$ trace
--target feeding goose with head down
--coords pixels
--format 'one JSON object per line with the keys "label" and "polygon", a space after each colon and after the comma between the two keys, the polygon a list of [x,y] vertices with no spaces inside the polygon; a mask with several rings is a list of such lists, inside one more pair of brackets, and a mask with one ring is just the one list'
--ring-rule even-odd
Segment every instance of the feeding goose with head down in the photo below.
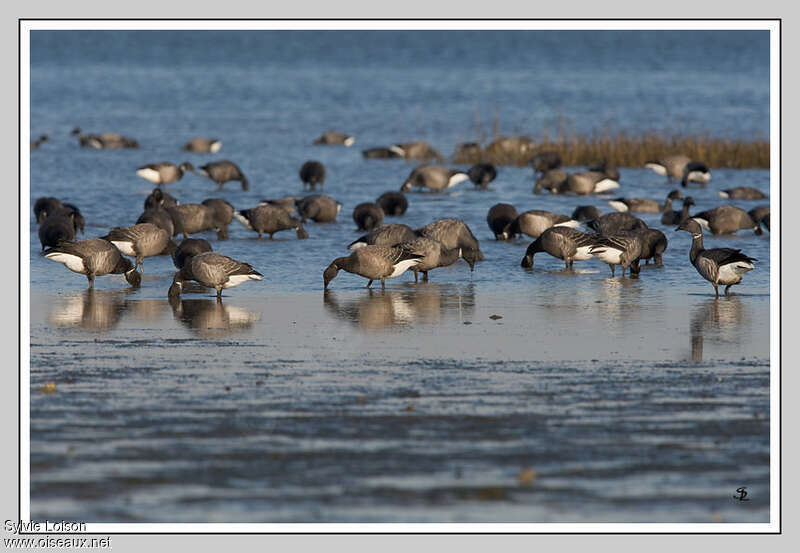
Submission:
{"label": "feeding goose with head down", "polygon": [[524,234],[536,238],[538,237],[547,229],[554,226],[563,226],[575,228],[581,225],[580,223],[563,214],[557,214],[541,210],[530,210],[520,214],[510,223],[504,228],[502,233],[505,239],[512,238],[518,235]]}
{"label": "feeding goose with head down", "polygon": [[274,233],[284,230],[295,230],[298,239],[304,239],[308,238],[308,234],[305,230],[300,220],[293,217],[284,209],[276,205],[266,204],[260,204],[254,208],[235,211],[234,216],[245,227],[258,233],[259,240],[265,232],[267,234],[272,241]]}
{"label": "feeding goose with head down", "polygon": [[295,205],[298,213],[304,223],[309,219],[318,223],[326,223],[335,221],[341,209],[342,204],[329,196],[320,194],[314,194],[305,197],[297,201]]}
{"label": "feeding goose with head down", "polygon": [[755,234],[759,235],[763,233],[758,224],[751,218],[749,214],[742,209],[735,206],[725,205],[693,215],[691,218],[695,221],[703,228],[710,231],[715,235],[728,234],[732,234],[740,230],[754,230]]}
{"label": "feeding goose with head down", "polygon": [[117,227],[111,230],[103,239],[110,241],[122,254],[136,258],[135,266],[143,270],[143,258],[159,255],[166,250],[169,254],[175,246],[167,232],[163,229],[151,223],[142,223],[127,227]]}
{"label": "feeding goose with head down", "polygon": [[424,255],[411,253],[399,247],[369,245],[355,250],[348,256],[335,259],[323,272],[324,288],[327,289],[330,281],[334,279],[341,269],[368,279],[368,289],[374,280],[381,280],[381,288],[385,288],[385,280],[389,278],[395,278],[413,266],[419,264]]}
{"label": "feeding goose with head down", "polygon": [[337,131],[326,131],[319,137],[313,141],[313,145],[342,145],[346,147],[349,147],[353,145],[355,141],[354,137]]}
{"label": "feeding goose with head down", "polygon": [[471,166],[468,172],[469,179],[474,183],[477,188],[486,189],[489,183],[495,179],[497,175],[497,171],[494,165],[487,163],[481,163]]}
{"label": "feeding goose with head down", "polygon": [[184,162],[177,166],[169,162],[158,162],[139,167],[136,172],[138,176],[158,186],[164,185],[178,181],[183,177],[186,171],[194,171],[192,164],[188,162]]}
{"label": "feeding goose with head down", "polygon": [[130,260],[122,256],[118,248],[108,241],[100,238],[95,238],[76,242],[62,242],[57,246],[44,251],[44,257],[50,260],[62,263],[73,272],[85,275],[89,282],[90,289],[94,289],[94,281],[95,277],[111,274],[124,274],[127,282],[137,288],[141,282],[141,277]]}
{"label": "feeding goose with head down", "polygon": [[436,192],[441,192],[444,190],[469,179],[468,174],[463,171],[438,165],[421,165],[412,170],[402,186],[400,191],[408,191],[415,187],[418,188],[424,188]]}
{"label": "feeding goose with head down", "polygon": [[471,270],[474,270],[474,263],[477,261],[483,261],[484,257],[477,240],[466,223],[458,219],[450,218],[446,218],[437,220],[415,231],[418,236],[430,238],[438,241],[442,243],[446,249],[450,250],[458,248],[462,249],[462,256],[470,265]]}
{"label": "feeding goose with head down", "polygon": [[549,227],[532,243],[528,247],[521,263],[522,268],[533,268],[535,253],[545,252],[556,258],[564,260],[566,270],[572,270],[574,260],[587,260],[592,258],[591,247],[596,244],[596,236],[584,233],[574,228],[568,227]]}
{"label": "feeding goose with head down", "polygon": [[630,267],[631,276],[638,274],[640,270],[639,263],[642,247],[642,242],[638,233],[634,231],[625,231],[612,235],[599,235],[595,237],[595,244],[588,249],[590,253],[610,266],[613,278],[615,274],[615,266],[619,264],[622,268],[622,276],[625,277],[625,270]]}
{"label": "feeding goose with head down", "polygon": [[181,147],[181,150],[198,153],[216,153],[221,149],[222,141],[217,139],[201,137],[194,137]]}
{"label": "feeding goose with head down", "polygon": [[357,205],[353,211],[352,217],[357,226],[357,231],[370,231],[380,226],[384,217],[384,213],[382,208],[378,204],[370,202],[366,202]]}
{"label": "feeding goose with head down", "polygon": [[304,162],[299,171],[299,176],[304,186],[307,186],[313,189],[319,184],[321,188],[324,184],[326,176],[326,172],[325,168],[321,162],[313,160]]}
{"label": "feeding goose with head down", "polygon": [[401,243],[414,240],[418,236],[412,228],[404,224],[387,224],[379,227],[349,244],[348,249],[353,250],[361,248],[368,245],[395,246]]}
{"label": "feeding goose with head down", "polygon": [[487,223],[495,236],[496,240],[505,240],[509,238],[509,234],[504,230],[519,216],[513,205],[506,203],[498,203],[491,207],[487,215]]}
{"label": "feeding goose with head down", "polygon": [[262,280],[262,274],[255,270],[251,265],[214,252],[204,252],[192,256],[178,272],[174,275],[173,282],[168,291],[168,297],[178,297],[182,292],[185,281],[194,281],[205,287],[216,289],[217,298],[221,300],[222,290],[234,287],[248,281],[257,280]]}
{"label": "feeding goose with head down", "polygon": [[199,167],[196,172],[200,175],[210,179],[218,184],[218,190],[222,191],[224,183],[231,181],[240,181],[242,190],[249,190],[249,182],[239,167],[234,163],[228,160],[220,160],[222,161],[211,162]]}
{"label": "feeding goose with head down", "polygon": [[[416,265],[412,265],[410,269],[414,272],[415,283],[418,282],[418,274],[420,271],[423,275],[423,282],[428,282],[428,271],[435,268],[449,266],[455,263],[458,259],[463,257],[461,248],[446,249],[441,242],[429,238],[419,237],[411,241],[402,243],[397,246],[411,254],[418,254],[422,256]],[[474,268],[474,259],[468,257],[465,259],[470,266],[471,270]]]}
{"label": "feeding goose with head down", "polygon": [[399,216],[405,214],[408,208],[408,201],[403,192],[387,191],[377,198],[376,202],[387,216]]}
{"label": "feeding goose with head down", "polygon": [[608,204],[619,212],[644,213],[659,213],[666,212],[672,209],[672,204],[673,200],[683,198],[682,193],[678,190],[672,190],[667,196],[665,202],[661,204],[654,200],[642,198],[619,198],[608,201]]}

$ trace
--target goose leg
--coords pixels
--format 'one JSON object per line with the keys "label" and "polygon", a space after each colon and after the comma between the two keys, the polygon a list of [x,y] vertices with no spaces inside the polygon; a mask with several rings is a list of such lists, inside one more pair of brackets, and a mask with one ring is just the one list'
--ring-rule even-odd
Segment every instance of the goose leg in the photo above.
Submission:
{"label": "goose leg", "polygon": [[382,290],[385,289],[385,279],[383,278],[381,278],[381,286]]}
{"label": "goose leg", "polygon": [[415,279],[415,283],[418,283],[418,271],[419,270],[415,269],[413,270]]}
{"label": "goose leg", "polygon": [[88,273],[87,278],[89,282],[89,289],[92,290],[94,289],[94,275]]}
{"label": "goose leg", "polygon": [[714,283],[711,284],[714,286],[715,291],[715,295],[717,299],[719,298],[718,285]]}
{"label": "goose leg", "polygon": [[371,285],[373,281],[374,280],[370,279],[367,284],[366,287],[366,288],[370,288]]}
{"label": "goose leg", "polygon": [[216,286],[217,294],[217,299],[220,300],[221,300],[222,292],[222,288],[223,287],[219,286],[217,288]]}
{"label": "goose leg", "polygon": [[729,285],[727,285],[724,292],[726,297],[729,296],[729,292],[730,288],[734,285],[731,284]]}
{"label": "goose leg", "polygon": [[272,240],[273,240],[273,234],[275,233],[270,233],[269,235],[269,239]]}
{"label": "goose leg", "polygon": [[423,277],[423,282],[428,282],[428,271],[422,271]]}
{"label": "goose leg", "polygon": [[615,267],[612,263],[610,266],[612,274],[612,279],[615,275]]}
{"label": "goose leg", "polygon": [[661,267],[663,266],[662,255],[660,254],[656,254],[654,259],[656,266]]}

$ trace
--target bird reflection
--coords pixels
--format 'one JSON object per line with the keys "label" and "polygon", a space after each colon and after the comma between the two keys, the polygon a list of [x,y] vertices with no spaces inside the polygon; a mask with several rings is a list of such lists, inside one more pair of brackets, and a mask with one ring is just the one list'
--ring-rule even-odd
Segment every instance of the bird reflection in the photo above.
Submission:
{"label": "bird reflection", "polygon": [[81,292],[73,294],[54,303],[50,312],[49,321],[51,325],[61,328],[83,328],[89,330],[109,330],[117,325],[127,307],[126,296],[133,292],[133,289],[111,290],[98,290],[88,289]]}
{"label": "bird reflection", "polygon": [[172,308],[174,318],[202,337],[214,337],[242,331],[251,327],[254,322],[260,320],[260,314],[236,306],[225,304],[215,299],[189,299],[171,298],[169,302]]}
{"label": "bird reflection", "polygon": [[718,299],[711,298],[701,303],[695,307],[692,313],[690,324],[691,345],[692,351],[691,355],[693,361],[702,361],[704,341],[705,337],[713,338],[714,342],[730,343],[738,340],[736,333],[741,327],[743,316],[743,307],[738,296],[733,296]]}
{"label": "bird reflection", "polygon": [[641,307],[641,284],[639,280],[625,277],[621,278],[607,278],[603,279],[602,293],[604,301],[599,305],[603,312],[604,318],[619,322],[624,320],[635,319]]}
{"label": "bird reflection", "polygon": [[474,284],[459,287],[450,285],[441,285],[435,283],[409,284],[405,290],[366,290],[357,294],[355,298],[349,299],[332,290],[326,290],[324,294],[324,306],[336,318],[350,322],[362,330],[370,331],[407,326],[413,323],[436,323],[448,316],[471,316],[475,307]]}

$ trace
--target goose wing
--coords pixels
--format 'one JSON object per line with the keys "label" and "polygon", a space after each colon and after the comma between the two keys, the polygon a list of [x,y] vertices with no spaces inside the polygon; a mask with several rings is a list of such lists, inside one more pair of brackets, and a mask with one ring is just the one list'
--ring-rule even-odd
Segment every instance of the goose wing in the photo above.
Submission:
{"label": "goose wing", "polygon": [[699,256],[712,261],[719,267],[727,264],[739,262],[751,263],[758,260],[742,253],[740,249],[724,248],[717,248],[713,249],[705,250]]}

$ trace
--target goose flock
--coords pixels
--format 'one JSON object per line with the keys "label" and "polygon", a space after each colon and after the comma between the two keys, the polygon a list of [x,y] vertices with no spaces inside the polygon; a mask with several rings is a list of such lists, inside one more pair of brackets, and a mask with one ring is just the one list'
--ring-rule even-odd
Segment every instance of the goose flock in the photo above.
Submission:
{"label": "goose flock", "polygon": [[[215,231],[220,242],[229,238],[228,227],[235,219],[247,229],[272,240],[275,233],[292,230],[299,241],[310,238],[304,224],[336,222],[343,204],[322,192],[327,175],[325,166],[317,160],[306,161],[297,174],[308,195],[265,199],[253,207],[237,208],[223,198],[208,198],[197,204],[180,203],[164,189],[190,173],[213,180],[221,193],[226,182],[235,181],[246,191],[251,185],[239,166],[225,159],[194,167],[191,163],[154,162],[136,168],[135,174],[156,186],[144,202],[144,210],[134,225],[113,228],[100,237],[78,240],[77,235],[84,232],[85,221],[78,207],[54,197],[39,197],[33,207],[44,257],[87,277],[91,289],[97,276],[121,273],[132,287],[140,286],[146,257],[170,255],[177,270],[166,295],[178,298],[189,280],[216,291],[219,300],[223,290],[264,278],[251,264],[218,253],[207,240],[189,237],[194,234]],[[532,192],[584,196],[605,194],[620,187],[620,173],[605,160],[583,171],[568,173],[557,151],[538,151],[526,136],[500,139],[484,148],[475,143],[458,144],[453,160],[481,159],[466,171],[443,165],[444,157],[423,141],[363,149],[363,159],[400,158],[422,162],[404,178],[398,174],[398,187],[355,205],[352,216],[358,230],[367,233],[345,246],[352,253],[332,259],[322,273],[325,291],[341,270],[367,279],[367,287],[412,271],[416,282],[429,280],[428,272],[464,260],[474,272],[476,263],[485,260],[478,240],[465,221],[452,217],[439,219],[417,229],[398,223],[384,223],[385,216],[401,217],[409,210],[405,193],[415,190],[438,194],[468,180],[482,191],[499,176],[496,165],[486,160],[518,159],[523,154],[529,161],[535,181]],[[499,203],[489,207],[486,221],[496,240],[505,241],[524,236],[532,238],[520,265],[532,269],[536,253],[546,253],[565,262],[565,270],[572,271],[574,261],[598,260],[609,265],[613,278],[619,266],[623,275],[639,276],[641,261],[661,266],[669,240],[662,230],[650,228],[636,213],[661,214],[661,224],[693,235],[689,258],[699,275],[711,283],[718,298],[721,284],[725,294],[755,267],[755,259],[731,247],[704,249],[703,230],[717,236],[748,229],[762,235],[762,226],[769,232],[769,205],[761,205],[749,211],[728,204],[690,215],[694,200],[675,188],[661,201],[650,198],[616,198],[606,201],[615,211],[603,214],[593,205],[578,206],[570,215],[533,208],[520,213],[512,204]],[[707,165],[684,155],[668,155],[644,165],[685,188],[693,183],[705,187],[712,177]],[[77,127],[72,131],[81,147],[97,149],[139,148],[138,141],[114,133],[86,134]],[[221,150],[222,140],[194,136],[179,149],[187,152],[213,154]],[[328,130],[311,142],[316,145],[351,147],[356,140],[352,135]],[[752,187],[738,187],[718,192],[724,198],[750,201],[763,200],[767,196]],[[49,136],[31,142],[31,150],[40,149]],[[681,210],[672,209],[676,201],[682,201]]]}

